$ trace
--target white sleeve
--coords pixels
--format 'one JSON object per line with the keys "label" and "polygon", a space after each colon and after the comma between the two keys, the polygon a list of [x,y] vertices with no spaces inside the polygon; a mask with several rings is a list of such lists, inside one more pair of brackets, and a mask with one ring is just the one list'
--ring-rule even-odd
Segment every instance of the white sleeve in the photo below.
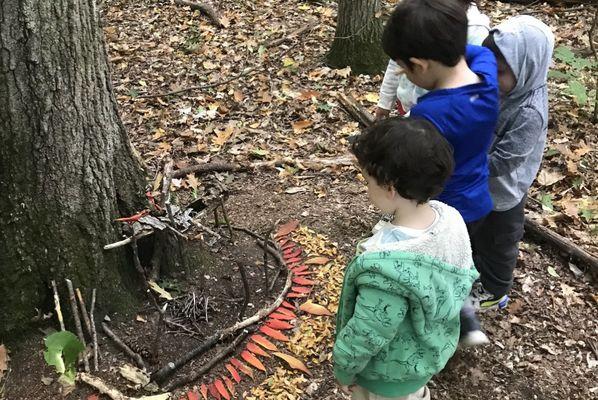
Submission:
{"label": "white sleeve", "polygon": [[484,14],[480,12],[476,5],[472,3],[467,12],[468,24],[468,31],[467,40],[469,44],[481,45],[483,41],[488,35],[490,28],[490,21],[489,17]]}
{"label": "white sleeve", "polygon": [[400,77],[398,73],[401,69],[399,65],[394,61],[390,60],[387,67],[380,89],[378,107],[388,110],[392,110],[396,101],[397,95],[397,90],[399,83],[399,77]]}

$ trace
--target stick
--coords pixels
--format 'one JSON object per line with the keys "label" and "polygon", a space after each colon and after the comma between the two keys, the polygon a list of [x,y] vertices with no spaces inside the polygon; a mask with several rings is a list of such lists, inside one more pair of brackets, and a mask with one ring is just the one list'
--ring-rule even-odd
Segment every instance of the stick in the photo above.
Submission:
{"label": "stick", "polygon": [[197,3],[189,1],[183,0],[175,0],[175,4],[189,7],[193,10],[197,10],[204,14],[219,28],[223,28],[224,26],[220,19],[219,15],[213,7],[209,5],[202,3]]}
{"label": "stick", "polygon": [[[75,291],[79,302],[81,313],[86,330],[93,343],[93,333],[90,320],[83,297],[79,288],[77,287]],[[91,355],[86,353],[84,356],[88,360]],[[95,348],[94,351],[95,354]]]}
{"label": "stick", "polygon": [[232,242],[234,241],[233,229],[232,229],[230,221],[228,217],[224,203],[224,201],[222,197],[220,197],[220,204],[223,214],[224,219],[227,225],[229,231],[231,243]]}
{"label": "stick", "polygon": [[98,365],[99,359],[98,355],[99,353],[97,337],[97,332],[96,328],[94,315],[96,299],[96,291],[95,287],[92,291],[92,297],[90,311],[90,319],[92,330],[93,351],[94,365],[94,370],[98,372]]}
{"label": "stick", "polygon": [[543,226],[537,222],[526,216],[525,221],[525,228],[528,232],[540,237],[561,250],[570,256],[588,265],[594,272],[598,272],[598,257],[586,251],[572,242],[553,231]]}
{"label": "stick", "polygon": [[109,328],[106,323],[102,322],[101,325],[104,332],[108,337],[112,339],[117,346],[127,355],[136,362],[139,368],[146,370],[146,366],[141,356],[135,352],[127,345]]}
{"label": "stick", "polygon": [[172,159],[166,162],[164,167],[161,196],[160,203],[160,207],[164,210],[166,204],[169,203],[170,195],[170,186],[173,178],[172,174],[174,163]]}
{"label": "stick", "polygon": [[240,311],[238,316],[238,320],[242,320],[244,316],[245,311],[249,302],[250,293],[247,279],[245,269],[242,263],[238,263],[239,273],[240,273],[243,285],[243,305]]}
{"label": "stick", "polygon": [[275,301],[268,306],[263,308],[251,317],[239,322],[232,326],[217,332],[208,338],[201,344],[183,355],[178,359],[168,363],[159,370],[155,372],[151,375],[151,380],[159,384],[163,382],[173,373],[194,358],[204,353],[213,347],[219,341],[226,337],[259,321],[264,318],[281,305],[291,286],[293,274],[289,273],[284,287],[282,291]]}
{"label": "stick", "polygon": [[151,230],[143,230],[137,234],[131,237],[128,237],[120,241],[109,244],[104,246],[103,250],[109,250],[124,246],[131,243],[134,240],[136,240],[150,235],[154,233],[153,229]]}
{"label": "stick", "polygon": [[[594,35],[598,22],[598,9],[597,7],[594,15],[593,22],[592,26],[588,33],[589,39],[590,47],[593,53],[596,63],[598,64],[598,53],[594,41]],[[595,100],[593,113],[593,117],[592,119],[593,123],[598,123],[598,70],[595,75],[595,80],[596,84],[595,87]],[[598,69],[598,67],[594,68]]]}
{"label": "stick", "polygon": [[204,163],[184,168],[178,170],[173,172],[173,178],[180,178],[192,173],[219,172],[235,172],[240,171],[244,169],[241,165],[228,163],[229,162],[211,162],[209,163]]}
{"label": "stick", "polygon": [[61,331],[65,331],[65,327],[62,313],[61,309],[60,300],[58,293],[56,284],[54,280],[51,280],[51,283],[54,295],[54,299],[56,315],[60,325]]}
{"label": "stick", "polygon": [[98,390],[101,394],[105,394],[113,400],[131,400],[131,398],[122,394],[121,392],[116,389],[109,386],[103,381],[99,378],[87,373],[79,373],[77,376],[78,380],[79,380]]}
{"label": "stick", "polygon": [[231,344],[224,349],[203,365],[197,370],[194,371],[191,375],[184,377],[169,384],[164,387],[164,391],[171,391],[176,388],[192,382],[198,379],[203,375],[213,368],[217,363],[226,357],[235,350],[238,345],[246,338],[249,333],[249,330],[243,330],[243,332],[238,335]]}
{"label": "stick", "polygon": [[[86,345],[86,344],[82,328],[77,305],[74,291],[72,281],[69,279],[65,279],[67,286],[69,294],[69,299],[75,323],[77,335],[86,350]],[[89,361],[87,355],[85,351],[82,357],[84,364],[85,372],[89,372]]]}
{"label": "stick", "polygon": [[340,93],[337,97],[341,104],[350,115],[354,119],[365,127],[368,127],[374,123],[374,119],[372,115],[366,110],[351,96]]}
{"label": "stick", "polygon": [[[268,260],[268,247],[270,246],[263,246],[264,253],[263,254],[263,258],[264,280],[264,289],[268,297],[270,295],[269,274],[267,262]],[[272,232],[274,228],[274,226],[273,225],[264,237],[263,242],[264,243],[268,243]]]}

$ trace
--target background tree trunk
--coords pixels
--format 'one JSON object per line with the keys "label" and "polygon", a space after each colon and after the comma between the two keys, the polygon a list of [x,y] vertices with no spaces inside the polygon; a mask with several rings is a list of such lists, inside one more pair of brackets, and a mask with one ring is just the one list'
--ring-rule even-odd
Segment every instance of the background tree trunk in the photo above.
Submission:
{"label": "background tree trunk", "polygon": [[40,310],[50,310],[49,280],[53,278],[64,288],[64,277],[71,278],[77,286],[99,288],[98,300],[106,311],[122,310],[133,303],[135,297],[131,288],[138,280],[128,259],[126,249],[104,253],[102,246],[119,239],[118,226],[111,221],[116,217],[143,208],[144,173],[133,151],[117,111],[95,0],[10,0],[0,2],[0,334],[22,327]]}
{"label": "background tree trunk", "polygon": [[383,50],[380,41],[383,29],[381,14],[380,0],[339,0],[336,33],[331,49],[327,56],[327,63],[336,68],[343,68],[349,65],[353,72],[361,74],[379,74],[385,71],[388,59]]}

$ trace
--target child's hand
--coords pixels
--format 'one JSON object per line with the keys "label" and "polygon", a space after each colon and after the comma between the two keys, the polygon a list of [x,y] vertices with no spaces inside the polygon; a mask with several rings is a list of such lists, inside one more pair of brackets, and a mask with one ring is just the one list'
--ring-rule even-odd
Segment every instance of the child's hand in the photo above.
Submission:
{"label": "child's hand", "polygon": [[390,111],[380,107],[377,107],[375,113],[375,120],[378,121],[379,121],[388,117],[390,113]]}
{"label": "child's hand", "polygon": [[348,395],[351,395],[355,386],[354,384],[350,385],[340,385],[341,391]]}

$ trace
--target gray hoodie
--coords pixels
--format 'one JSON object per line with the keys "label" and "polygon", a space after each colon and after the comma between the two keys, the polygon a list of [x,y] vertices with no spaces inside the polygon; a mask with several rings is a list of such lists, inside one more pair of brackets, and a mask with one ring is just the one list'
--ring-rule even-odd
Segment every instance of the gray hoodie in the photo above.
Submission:
{"label": "gray hoodie", "polygon": [[554,37],[549,27],[534,17],[528,16],[519,16],[509,19],[492,30],[495,42],[517,79],[516,87],[501,101],[501,107],[495,137],[490,150],[489,163],[490,178],[489,183],[495,211],[506,211],[516,206],[527,192],[538,172],[542,159],[547,134],[548,110],[547,76],[553,53]]}

